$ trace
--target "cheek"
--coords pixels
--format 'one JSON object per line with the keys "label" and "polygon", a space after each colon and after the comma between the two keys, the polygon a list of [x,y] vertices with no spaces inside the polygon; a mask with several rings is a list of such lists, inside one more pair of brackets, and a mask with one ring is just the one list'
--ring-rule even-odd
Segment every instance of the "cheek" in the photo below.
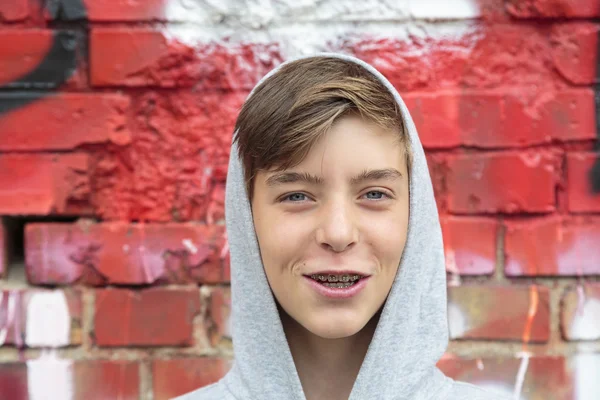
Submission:
{"label": "cheek", "polygon": [[369,222],[366,231],[368,241],[382,264],[382,268],[397,268],[406,242],[408,227],[408,215],[399,215],[396,217],[372,218]]}
{"label": "cheek", "polygon": [[265,269],[269,272],[274,272],[286,269],[304,255],[302,251],[307,237],[307,229],[306,224],[301,220],[279,215],[272,213],[268,218],[259,220],[255,225],[257,235],[262,258]]}

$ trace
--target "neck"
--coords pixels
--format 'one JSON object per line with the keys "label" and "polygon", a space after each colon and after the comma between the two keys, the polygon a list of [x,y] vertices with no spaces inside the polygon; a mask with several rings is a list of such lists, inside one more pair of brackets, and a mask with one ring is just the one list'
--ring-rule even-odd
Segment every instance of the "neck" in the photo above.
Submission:
{"label": "neck", "polygon": [[367,351],[377,325],[379,315],[374,316],[361,331],[352,336],[336,339],[326,339],[313,334],[280,309],[280,313],[285,333],[304,392],[307,400],[319,400],[323,399],[334,400],[348,399],[353,386]]}

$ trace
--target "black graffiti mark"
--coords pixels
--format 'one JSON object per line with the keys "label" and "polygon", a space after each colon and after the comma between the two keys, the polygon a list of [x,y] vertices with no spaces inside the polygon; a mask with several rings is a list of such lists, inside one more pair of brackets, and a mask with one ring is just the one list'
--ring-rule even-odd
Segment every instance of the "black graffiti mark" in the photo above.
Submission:
{"label": "black graffiti mark", "polygon": [[590,185],[593,193],[600,194],[600,31],[598,31],[598,39],[597,56],[595,94],[595,105],[596,131],[597,137],[596,144],[597,158],[593,166],[589,172]]}
{"label": "black graffiti mark", "polygon": [[[58,30],[53,33],[53,41],[49,50],[36,68],[13,81],[0,86],[0,89],[20,88],[56,90],[70,78],[75,73],[77,65],[76,49],[77,45],[77,37],[75,32],[67,30]],[[87,13],[82,0],[46,0],[45,6],[49,14],[55,18],[76,19],[87,18]],[[28,93],[7,94],[0,96],[0,115],[25,106],[42,98],[52,95],[52,91]]]}
{"label": "black graffiti mark", "polygon": [[49,14],[54,18],[69,20],[87,19],[87,12],[82,0],[46,0],[45,7]]}
{"label": "black graffiti mark", "polygon": [[[55,89],[59,87],[73,75],[76,69],[76,57],[75,50],[76,42],[75,33],[68,31],[59,31],[54,33],[53,44],[41,62],[35,69],[21,77],[0,87],[1,88],[23,88],[46,89]],[[34,94],[23,94],[21,93],[4,95],[0,97],[0,114],[2,114],[24,106],[43,97],[50,95],[53,92],[37,92]]]}

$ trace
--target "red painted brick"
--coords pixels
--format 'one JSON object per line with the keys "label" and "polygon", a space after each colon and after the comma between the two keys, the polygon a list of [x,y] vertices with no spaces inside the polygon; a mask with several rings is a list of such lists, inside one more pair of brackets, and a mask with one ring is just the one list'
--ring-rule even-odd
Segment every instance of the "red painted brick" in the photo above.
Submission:
{"label": "red painted brick", "polygon": [[569,211],[574,212],[600,212],[600,194],[593,193],[590,182],[589,175],[593,165],[600,157],[600,153],[571,153],[567,155],[567,184],[568,206]]}
{"label": "red painted brick", "polygon": [[27,369],[27,363],[0,363],[0,388],[2,388],[2,393],[7,399],[16,400],[29,400]]}
{"label": "red painted brick", "polygon": [[217,381],[226,374],[230,367],[229,360],[219,358],[207,357],[201,357],[197,358],[183,358],[167,360],[154,360],[152,368],[153,374],[153,388],[155,400],[168,400],[208,385]]}
{"label": "red painted brick", "polygon": [[[91,81],[94,86],[148,86],[169,87],[192,86],[199,88],[251,89],[259,79],[281,61],[276,45],[233,45],[229,48],[222,45],[208,44],[199,44],[197,48],[192,48],[186,45],[167,38],[162,31],[147,29],[98,28],[92,30],[90,39],[91,43],[90,61]],[[117,48],[113,43],[120,43]]]}
{"label": "red painted brick", "polygon": [[600,340],[600,308],[600,283],[587,283],[576,287],[569,287],[563,296],[561,306],[561,326],[563,338],[567,340]]}
{"label": "red painted brick", "polygon": [[533,150],[519,153],[501,153],[469,154],[453,156],[449,156],[447,178],[448,208],[451,212],[462,213],[487,213],[504,212],[508,213],[529,212],[547,212],[555,210],[555,187],[557,183],[557,158],[553,153]]}
{"label": "red painted brick", "polygon": [[0,129],[5,135],[0,143],[0,151],[59,150],[70,150],[85,144],[114,143],[122,146],[131,142],[130,134],[125,125],[125,113],[129,104],[129,98],[116,94],[65,94],[52,95],[40,99],[35,95],[27,93],[0,94],[0,106],[25,101],[26,105],[22,106],[0,116]]}
{"label": "red painted brick", "polygon": [[[549,292],[548,288],[536,286],[525,287],[521,286],[506,287],[494,286],[464,286],[448,287],[448,300],[450,335],[451,339],[501,340],[526,341],[529,335],[530,342],[546,342],[550,334],[550,319]],[[528,315],[530,311],[535,312],[529,326]]]}
{"label": "red painted brick", "polygon": [[404,97],[419,132],[423,145],[427,148],[445,148],[463,145],[489,148],[526,146],[547,143],[553,140],[572,140],[595,139],[595,116],[594,94],[591,89],[583,89],[541,93],[534,99],[528,102],[521,93],[475,92],[455,92],[409,93]]}
{"label": "red painted brick", "polygon": [[561,82],[560,76],[551,67],[551,57],[550,28],[544,25],[492,24],[457,39],[447,38],[435,39],[428,37],[413,36],[406,41],[393,38],[374,39],[366,38],[357,40],[350,38],[342,43],[341,50],[353,54],[375,66],[385,75],[398,90],[403,92],[433,90],[456,88],[473,88],[486,89],[510,86],[515,87],[521,86],[534,87],[538,90],[542,87],[554,87]]}
{"label": "red painted brick", "polygon": [[166,5],[166,0],[146,0],[143,2],[133,2],[129,0],[106,0],[102,1],[94,0],[84,0],[89,20],[94,21],[146,21],[165,20],[164,12]]}
{"label": "red painted brick", "polygon": [[229,287],[216,287],[211,289],[209,301],[208,314],[208,320],[206,323],[207,331],[212,345],[216,346],[224,339],[231,339],[231,327],[230,323],[231,309],[231,293]]}
{"label": "red painted brick", "polygon": [[89,198],[91,192],[88,174],[88,157],[84,154],[62,154],[58,155],[40,154],[0,154],[0,214],[73,214],[90,213]]}
{"label": "red painted brick", "polygon": [[106,220],[175,221],[205,221],[209,224],[222,220],[224,215],[224,190],[231,143],[231,137],[239,110],[246,96],[245,92],[230,93],[183,90],[171,92],[146,92],[135,100],[133,104],[135,138],[130,146],[120,151],[105,151],[96,158],[94,180],[96,213]]}
{"label": "red painted brick", "polygon": [[25,229],[25,254],[28,279],[31,284],[65,284],[80,283],[94,285],[113,284],[186,283],[190,282],[211,283],[220,283],[228,280],[222,249],[225,243],[224,227],[220,225],[178,224],[132,224],[115,222],[95,224],[40,223],[28,224]]}
{"label": "red painted brick", "polygon": [[4,277],[8,267],[9,242],[8,233],[6,228],[4,219],[0,216],[0,278]]}
{"label": "red painted brick", "polygon": [[[59,291],[39,290],[5,290],[0,292],[0,345],[13,345],[19,347],[62,347],[81,343],[82,330],[81,325],[82,307],[81,292],[72,290]],[[61,323],[68,323],[69,327],[56,326]],[[33,328],[39,329],[33,332],[28,330]],[[67,337],[62,336],[66,332]]]}
{"label": "red painted brick", "polygon": [[[8,363],[0,364],[0,387],[2,391],[3,399],[18,400],[26,400],[39,397],[41,392],[49,399],[55,399],[64,398],[66,390],[70,392],[69,400],[108,399],[137,400],[139,396],[139,367],[136,362],[124,361],[106,361],[102,360],[74,361],[63,359],[59,360],[52,358],[47,359],[41,358],[21,363]],[[61,384],[47,385],[49,376],[62,380],[68,384],[72,382],[72,387],[65,387]]]}
{"label": "red painted brick", "polygon": [[86,75],[85,70],[79,62],[82,57],[80,40],[73,31],[63,30],[54,31],[38,29],[18,30],[0,30],[0,86],[6,86],[10,88],[43,89],[54,88],[64,83],[70,87],[77,88],[85,87],[86,81]]}
{"label": "red painted brick", "polygon": [[17,21],[25,19],[29,16],[29,4],[28,0],[13,0],[9,1],[0,3],[0,21]]}
{"label": "red painted brick", "polygon": [[[501,393],[512,399],[516,382],[522,359],[516,358],[494,358],[487,356],[483,358],[471,358],[448,357],[444,358],[438,363],[438,367],[448,376],[459,381],[471,383],[483,388]],[[535,400],[570,400],[579,398],[574,396],[575,376],[570,375],[578,373],[575,367],[571,373],[568,360],[561,357],[537,356],[529,359],[523,383],[520,399]]]}
{"label": "red painted brick", "polygon": [[193,320],[200,310],[200,297],[198,289],[180,289],[176,290],[157,288],[148,290],[138,291],[111,289],[99,289],[96,293],[94,324],[94,335],[96,344],[100,346],[128,346],[132,345],[149,346],[185,346],[193,344]]}
{"label": "red painted brick", "polygon": [[584,218],[562,219],[555,217],[550,217],[526,221],[507,222],[505,245],[506,258],[505,273],[509,276],[556,276],[600,275],[600,246],[600,220],[596,218]]}
{"label": "red painted brick", "polygon": [[138,362],[114,360],[95,360],[93,361],[80,361],[74,362],[74,368],[73,372],[74,382],[74,395],[73,400],[85,400],[90,399],[90,394],[99,399],[111,399],[136,400],[140,397],[139,390],[140,383],[139,372],[139,367]]}
{"label": "red painted brick", "polygon": [[560,141],[593,140],[596,138],[595,114],[595,105],[594,94],[593,89],[583,88],[577,89],[564,90],[554,93],[549,93],[549,98],[543,103],[539,110],[540,119],[532,121],[533,127],[548,133],[554,139]]}
{"label": "red painted brick", "polygon": [[551,18],[564,17],[568,18],[587,17],[596,17],[600,16],[600,3],[596,0],[507,0],[506,7],[510,14],[516,17],[523,18]]}
{"label": "red painted brick", "polygon": [[[52,44],[54,36],[53,32],[49,30],[4,30],[0,32],[0,83],[5,85],[20,78],[40,64],[46,55]],[[41,81],[40,84],[44,84],[49,82]]]}
{"label": "red painted brick", "polygon": [[555,26],[552,34],[553,46],[553,53],[554,65],[561,75],[571,83],[576,84],[590,84],[594,82],[596,78],[596,68],[598,57],[598,37],[599,25],[583,22],[568,23]]}
{"label": "red painted brick", "polygon": [[491,274],[495,271],[496,248],[496,240],[498,225],[496,221],[490,219],[480,218],[442,217],[441,221],[444,243],[446,259],[446,268],[449,272],[453,272],[456,268],[461,274],[470,275]]}

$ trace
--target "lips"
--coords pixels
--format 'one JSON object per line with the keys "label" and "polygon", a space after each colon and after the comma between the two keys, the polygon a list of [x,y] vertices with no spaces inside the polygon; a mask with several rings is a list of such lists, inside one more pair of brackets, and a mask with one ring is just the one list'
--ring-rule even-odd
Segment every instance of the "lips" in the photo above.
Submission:
{"label": "lips", "polygon": [[312,288],[316,290],[320,294],[332,298],[346,298],[354,296],[364,288],[366,282],[370,276],[356,271],[322,271],[317,273],[306,275],[304,276]]}

